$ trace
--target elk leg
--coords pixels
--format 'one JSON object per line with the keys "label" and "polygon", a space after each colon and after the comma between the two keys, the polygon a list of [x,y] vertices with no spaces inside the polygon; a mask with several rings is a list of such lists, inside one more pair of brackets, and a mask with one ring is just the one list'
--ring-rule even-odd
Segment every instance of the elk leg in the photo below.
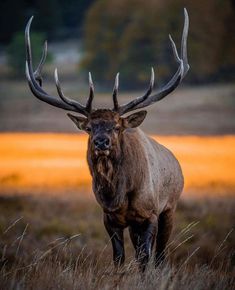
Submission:
{"label": "elk leg", "polygon": [[156,237],[157,225],[156,217],[155,216],[153,220],[146,220],[141,224],[134,223],[136,224],[130,226],[129,228],[130,236],[136,252],[136,257],[138,261],[140,264],[140,270],[144,272],[146,268],[148,262],[151,255],[152,250],[155,238]]}
{"label": "elk leg", "polygon": [[170,209],[163,212],[159,215],[158,224],[158,231],[156,243],[156,250],[155,263],[157,267],[165,258],[165,249],[168,241],[170,237],[173,226],[173,211],[174,210]]}
{"label": "elk leg", "polygon": [[136,230],[135,231],[135,227],[134,226],[130,227],[132,226],[129,227],[129,232],[131,240],[135,250],[136,254],[136,259],[138,258],[137,253],[139,246],[139,238],[140,238]]}
{"label": "elk leg", "polygon": [[125,259],[124,243],[123,236],[123,228],[117,225],[108,214],[104,214],[104,224],[107,231],[111,239],[113,250],[113,257],[114,265],[117,267],[121,266],[124,263]]}

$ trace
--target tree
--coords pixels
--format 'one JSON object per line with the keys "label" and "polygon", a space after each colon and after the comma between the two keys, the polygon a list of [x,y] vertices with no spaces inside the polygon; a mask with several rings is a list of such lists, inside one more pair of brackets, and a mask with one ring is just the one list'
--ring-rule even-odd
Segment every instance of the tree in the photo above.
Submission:
{"label": "tree", "polygon": [[0,0],[0,7],[1,14],[0,21],[0,40],[1,44],[5,44],[9,43],[16,32],[24,30],[25,25],[28,19],[33,15],[35,16],[34,23],[34,31],[42,31],[46,34],[47,38],[70,37],[74,37],[76,32],[76,37],[81,36],[77,34],[81,31],[82,25],[86,11],[94,0],[52,0],[43,1],[41,0]]}
{"label": "tree", "polygon": [[222,74],[229,66],[230,72],[235,70],[235,63],[233,50],[235,45],[234,30],[235,25],[234,21],[235,15],[231,0],[208,0],[203,2],[191,0],[151,0],[147,1],[139,0],[97,0],[89,9],[84,26],[84,57],[82,63],[82,71],[89,70],[95,73],[95,78],[104,83],[113,79],[116,73],[120,70],[122,79],[121,83],[127,87],[135,87],[148,81],[151,67],[157,65],[157,76],[164,81],[170,78],[176,67],[169,41],[168,34],[172,35],[179,48],[183,24],[183,7],[187,7],[190,18],[190,25],[188,45],[189,59],[191,70],[185,81],[201,82],[217,80],[226,77]]}

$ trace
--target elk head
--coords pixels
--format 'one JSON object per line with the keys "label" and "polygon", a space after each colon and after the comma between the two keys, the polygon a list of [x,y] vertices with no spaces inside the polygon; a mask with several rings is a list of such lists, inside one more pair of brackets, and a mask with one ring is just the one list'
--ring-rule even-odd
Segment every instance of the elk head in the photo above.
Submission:
{"label": "elk head", "polygon": [[49,104],[69,111],[73,111],[84,115],[85,117],[76,116],[69,113],[68,115],[78,128],[89,134],[89,143],[96,156],[103,155],[108,156],[119,149],[123,131],[128,128],[133,128],[139,126],[146,116],[147,111],[140,111],[125,117],[121,117],[125,114],[134,110],[146,107],[162,99],[176,89],[187,73],[189,69],[187,54],[187,40],[189,24],[188,14],[186,9],[184,9],[184,25],[181,44],[181,51],[179,56],[174,42],[169,34],[170,41],[175,59],[178,64],[178,68],[176,72],[167,84],[152,94],[154,83],[154,71],[152,67],[151,72],[151,76],[149,88],[144,95],[137,98],[124,105],[119,105],[117,98],[119,82],[119,74],[117,74],[113,91],[113,109],[92,109],[92,103],[94,96],[94,87],[91,75],[89,72],[89,82],[90,92],[87,102],[85,106],[80,103],[65,96],[62,90],[58,77],[57,69],[55,69],[54,77],[59,99],[46,93],[42,87],[42,78],[41,74],[43,65],[45,61],[47,52],[47,43],[45,43],[41,60],[36,70],[33,70],[30,39],[30,28],[33,17],[28,21],[25,32],[26,52],[26,75],[30,89],[37,98]]}

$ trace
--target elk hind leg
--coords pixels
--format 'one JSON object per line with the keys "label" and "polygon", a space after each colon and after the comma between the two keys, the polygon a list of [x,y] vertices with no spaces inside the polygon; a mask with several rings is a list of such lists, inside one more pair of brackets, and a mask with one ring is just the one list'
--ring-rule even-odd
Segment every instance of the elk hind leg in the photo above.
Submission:
{"label": "elk hind leg", "polygon": [[166,252],[166,247],[172,231],[173,225],[173,211],[172,209],[168,209],[160,214],[159,216],[158,223],[158,230],[156,242],[156,248],[155,263],[157,267],[165,258]]}

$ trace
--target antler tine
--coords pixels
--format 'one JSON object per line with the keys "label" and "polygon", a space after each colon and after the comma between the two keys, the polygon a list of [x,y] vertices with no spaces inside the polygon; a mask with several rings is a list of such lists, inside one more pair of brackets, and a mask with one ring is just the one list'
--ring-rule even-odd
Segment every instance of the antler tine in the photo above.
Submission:
{"label": "antler tine", "polygon": [[[65,96],[62,90],[58,76],[58,72],[57,67],[54,72],[54,77],[57,90],[59,96],[62,100],[64,102],[69,105],[73,106],[74,107],[78,109],[76,110],[81,110],[81,106],[80,104],[79,104],[75,101]],[[84,113],[83,114],[87,116],[88,114],[85,110]],[[85,107],[82,107],[83,108],[85,109]]]}
{"label": "antler tine", "polygon": [[182,58],[184,65],[184,72],[183,77],[185,76],[190,67],[188,63],[187,52],[187,40],[189,25],[189,19],[188,14],[186,8],[184,8],[184,17],[185,17],[184,21],[184,25],[182,37],[181,44],[181,58],[179,57],[175,43],[172,38],[170,34],[169,37],[171,44],[173,52],[175,59],[178,63],[180,63]]}
{"label": "antler tine", "polygon": [[89,71],[89,86],[90,90],[89,97],[86,104],[86,110],[89,112],[93,111],[92,110],[92,103],[94,96],[94,85],[92,79],[91,73]]}
{"label": "antler tine", "polygon": [[[26,52],[26,59],[29,65],[30,69],[31,70],[33,71],[32,58],[31,48],[30,33],[30,27],[33,19],[33,15],[28,22],[25,30],[25,34]],[[35,72],[33,72],[33,77],[34,75],[35,80],[39,83],[40,86],[42,86],[42,79],[41,74],[42,68],[46,58],[47,52],[47,44],[45,41],[44,46],[44,47],[41,59],[39,64]]]}
{"label": "antler tine", "polygon": [[173,52],[175,59],[180,65],[177,71],[170,81],[166,84],[165,88],[167,89],[173,85],[177,80],[177,79],[179,76],[179,72],[182,71],[181,66],[181,62],[183,62],[183,73],[181,73],[181,78],[180,83],[181,81],[187,73],[190,67],[188,63],[187,54],[187,40],[189,25],[189,19],[188,14],[186,8],[184,8],[184,26],[182,35],[181,46],[181,53],[180,58],[174,41],[171,36],[170,34],[169,37],[171,44]]}
{"label": "antler tine", "polygon": [[173,52],[176,62],[180,63],[179,64],[179,66],[176,72],[169,82],[163,87],[167,90],[176,82],[179,77],[179,74],[181,74],[181,78],[180,81],[182,80],[184,75],[185,71],[184,65],[183,66],[182,68],[182,62],[183,64],[185,63],[182,61],[184,60],[179,57],[175,43],[169,34],[169,37],[171,44]]}
{"label": "antler tine", "polygon": [[31,24],[34,16],[32,16],[29,20],[26,26],[25,32],[25,36],[26,52],[26,59],[30,66],[31,64],[32,66],[32,59],[31,46],[30,35],[29,33]]}
{"label": "antler tine", "polygon": [[113,92],[113,100],[114,106],[113,110],[118,112],[119,110],[119,106],[117,98],[118,91],[119,85],[119,73],[117,73],[115,78],[115,82]]}
{"label": "antler tine", "polygon": [[170,34],[169,35],[169,39],[171,43],[172,48],[175,59],[179,64],[181,60],[178,54],[177,49],[175,43],[172,38]]}
{"label": "antler tine", "polygon": [[64,96],[59,83],[57,69],[55,72],[55,77],[57,90],[61,100],[55,97],[48,94],[42,89],[41,84],[41,71],[46,58],[47,50],[47,43],[45,42],[42,56],[39,64],[35,72],[33,72],[32,55],[31,51],[30,32],[30,27],[33,19],[33,15],[28,22],[26,26],[25,33],[26,55],[26,75],[28,82],[30,88],[33,94],[39,99],[49,104],[66,110],[73,111],[80,113],[88,117],[88,113],[85,107],[79,103]]}
{"label": "antler tine", "polygon": [[[29,76],[31,75],[33,76],[31,80],[32,83],[37,86],[38,83],[37,82],[35,78],[35,75],[33,71],[32,58],[31,46],[30,35],[30,29],[32,21],[34,16],[32,16],[29,20],[26,26],[25,32],[25,36],[26,52],[26,61],[28,65],[28,68]],[[43,92],[43,91],[39,85],[39,91]]]}
{"label": "antler tine", "polygon": [[148,89],[144,95],[135,99],[127,104],[119,108],[119,112],[121,115],[127,112],[132,110],[133,108],[141,103],[145,100],[147,99],[147,98],[152,92],[154,85],[154,81],[155,77],[154,70],[155,69],[151,68],[151,73],[150,84]]}
{"label": "antler tine", "polygon": [[185,18],[184,22],[184,26],[183,31],[181,45],[181,56],[184,62],[185,71],[184,72],[184,77],[188,71],[190,67],[188,63],[187,52],[187,41],[189,26],[189,18],[188,13],[186,8],[184,8],[184,18]]}
{"label": "antler tine", "polygon": [[45,41],[44,44],[42,55],[41,59],[37,68],[34,73],[35,78],[39,83],[40,86],[42,86],[42,80],[43,82],[42,73],[43,66],[46,60],[47,54],[47,41]]}
{"label": "antler tine", "polygon": [[184,26],[182,35],[181,46],[181,54],[179,58],[176,46],[170,34],[169,37],[171,44],[175,60],[180,64],[176,72],[168,83],[162,88],[157,91],[154,95],[150,96],[150,93],[146,98],[140,97],[135,100],[128,103],[118,108],[121,115],[133,110],[139,109],[150,105],[162,99],[174,90],[178,86],[189,70],[189,66],[187,56],[187,40],[189,25],[189,19],[188,14],[186,9],[184,7]]}

